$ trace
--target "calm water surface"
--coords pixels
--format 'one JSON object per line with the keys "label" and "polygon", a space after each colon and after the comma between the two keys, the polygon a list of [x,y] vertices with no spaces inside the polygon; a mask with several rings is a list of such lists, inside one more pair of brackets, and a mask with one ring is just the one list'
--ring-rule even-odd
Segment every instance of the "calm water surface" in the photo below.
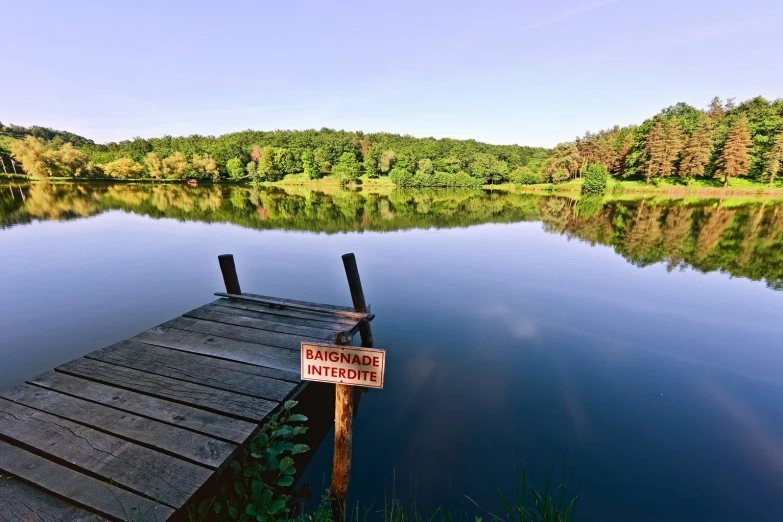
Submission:
{"label": "calm water surface", "polygon": [[[634,200],[608,205],[559,198],[476,192],[326,193],[292,190],[89,185],[11,186],[0,192],[0,387],[9,387],[61,363],[144,330],[209,301],[223,287],[216,255],[234,253],[243,290],[328,303],[351,303],[339,255],[355,252],[367,296],[378,318],[372,323],[377,346],[388,350],[386,388],[364,394],[355,424],[352,496],[363,503],[380,502],[393,485],[406,495],[412,485],[424,510],[446,505],[475,512],[465,494],[491,512],[498,508],[496,489],[510,490],[515,460],[542,481],[553,462],[565,463],[569,484],[579,487],[578,521],[779,521],[783,512],[783,293],[775,289],[783,287],[783,207],[765,203]],[[317,495],[329,482],[332,438],[327,437],[315,453],[303,479]]]}

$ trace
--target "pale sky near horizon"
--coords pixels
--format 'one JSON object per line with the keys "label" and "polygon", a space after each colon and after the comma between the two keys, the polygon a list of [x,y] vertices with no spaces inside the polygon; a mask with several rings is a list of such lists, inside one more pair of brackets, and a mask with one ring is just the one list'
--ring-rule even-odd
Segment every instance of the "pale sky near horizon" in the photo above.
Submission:
{"label": "pale sky near horizon", "polygon": [[1,32],[7,49],[0,61],[0,122],[39,125],[75,132],[99,142],[165,135],[217,135],[250,128],[260,130],[322,128],[385,132],[547,146],[616,124],[638,123],[679,100],[703,108],[714,95],[741,101],[760,94],[770,99],[783,97],[780,32],[783,28],[783,0],[583,0],[450,2],[436,1],[355,2],[147,1],[120,2],[11,0],[4,5]]}

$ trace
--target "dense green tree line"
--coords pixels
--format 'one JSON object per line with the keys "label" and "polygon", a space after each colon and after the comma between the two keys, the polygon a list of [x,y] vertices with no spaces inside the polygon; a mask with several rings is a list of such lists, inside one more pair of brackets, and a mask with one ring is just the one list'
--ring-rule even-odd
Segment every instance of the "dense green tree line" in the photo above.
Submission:
{"label": "dense green tree line", "polygon": [[138,138],[117,143],[100,144],[73,134],[39,127],[0,126],[0,158],[14,158],[28,174],[39,177],[53,176],[170,179],[250,179],[258,181],[277,181],[290,174],[302,173],[310,180],[329,175],[348,185],[362,175],[372,178],[387,176],[400,187],[465,187],[512,182],[524,184],[559,183],[585,174],[592,165],[599,165],[614,177],[651,181],[673,176],[687,183],[696,178],[721,178],[726,185],[734,177],[743,177],[772,185],[780,178],[783,161],[783,98],[771,102],[759,96],[739,104],[715,98],[703,111],[683,103],[669,107],[639,125],[586,133],[583,137],[557,145],[553,150],[512,145],[492,145],[469,140],[418,138],[385,133],[368,134],[327,129],[298,131],[244,131],[216,137],[195,135],[186,137]]}
{"label": "dense green tree line", "polygon": [[[27,173],[39,177],[64,176],[102,176],[124,179],[139,178],[162,179],[217,179],[224,178],[275,181],[289,174],[304,173],[312,180],[328,174],[347,184],[364,175],[373,178],[395,174],[403,186],[473,186],[483,183],[501,183],[508,180],[509,173],[521,167],[540,165],[548,154],[547,149],[512,145],[492,145],[470,140],[419,138],[386,133],[368,134],[327,129],[298,131],[246,131],[215,137],[209,136],[169,137],[131,140],[118,143],[99,144],[67,133],[38,128],[4,127],[0,127],[0,134],[12,139],[8,148]],[[62,149],[79,151],[80,164],[69,171],[55,167],[56,159]]]}
{"label": "dense green tree line", "polygon": [[715,97],[704,111],[682,103],[667,108],[638,126],[618,127],[594,133],[589,132],[572,142],[559,144],[543,165],[542,173],[545,180],[555,183],[582,175],[591,164],[600,164],[616,177],[642,179],[647,182],[666,177],[677,177],[688,183],[694,178],[719,177],[727,184],[733,177],[744,177],[773,185],[781,176],[781,160],[783,156],[783,99],[770,102],[762,97],[757,97],[737,105],[731,100],[724,102]]}
{"label": "dense green tree line", "polygon": [[547,231],[611,247],[631,262],[640,266],[663,262],[671,268],[689,266],[701,271],[721,271],[737,276],[766,281],[770,287],[783,290],[783,205],[759,201],[732,208],[715,200],[699,202],[647,200],[604,204],[600,198],[587,197],[579,201],[568,198],[471,189],[454,191],[394,190],[387,194],[336,190],[323,192],[299,188],[216,186],[192,188],[177,185],[77,184],[34,184],[26,187],[10,186],[0,191],[0,227],[38,220],[72,219],[119,209],[151,217],[208,222],[227,222],[254,229],[273,229],[333,233],[369,230],[384,231],[417,228],[449,228],[491,223],[510,223],[522,221],[542,221]]}

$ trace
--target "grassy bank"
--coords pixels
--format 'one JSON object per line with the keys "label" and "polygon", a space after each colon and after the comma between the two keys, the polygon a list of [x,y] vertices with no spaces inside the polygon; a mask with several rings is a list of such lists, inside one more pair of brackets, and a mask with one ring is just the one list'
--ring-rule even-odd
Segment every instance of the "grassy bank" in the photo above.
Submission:
{"label": "grassy bank", "polygon": [[[645,195],[663,195],[682,198],[689,197],[717,198],[734,197],[746,197],[783,198],[783,179],[770,186],[768,183],[762,183],[742,178],[731,179],[727,187],[718,179],[698,179],[688,182],[680,178],[673,178],[654,180],[648,184],[641,180],[621,180],[609,178],[606,193],[617,197],[624,194]],[[580,178],[557,184],[547,183],[524,185],[510,183],[486,185],[474,187],[489,190],[502,190],[526,193],[546,193],[569,195],[576,195],[580,193],[584,181]],[[343,189],[339,180],[330,176],[314,180],[308,178],[303,174],[291,174],[278,181],[256,183],[260,186],[273,187],[299,187],[318,190]],[[188,180],[155,180],[147,178],[139,179],[81,178],[50,177],[47,181],[57,183],[73,183],[96,182],[138,184],[186,184]],[[388,177],[374,178],[363,176],[347,188],[378,190],[399,188]],[[254,183],[247,179],[222,179],[218,182],[199,181],[199,185],[249,185]],[[38,179],[24,176],[8,176],[0,179],[11,183],[38,182]],[[429,189],[442,189],[438,187],[425,187]]]}
{"label": "grassy bank", "polygon": [[[741,178],[731,179],[728,185],[724,187],[722,181],[717,179],[702,179],[694,180],[689,184],[684,180],[678,178],[655,180],[649,184],[639,180],[619,180],[611,178],[607,181],[607,193],[615,195],[624,194],[653,194],[684,197],[693,196],[712,198],[736,196],[752,196],[775,197],[783,198],[783,182],[778,182],[771,186],[766,183],[760,183]],[[548,184],[518,185],[510,184],[490,186],[484,188],[504,188],[529,193],[581,193],[582,179],[574,179],[560,184]]]}

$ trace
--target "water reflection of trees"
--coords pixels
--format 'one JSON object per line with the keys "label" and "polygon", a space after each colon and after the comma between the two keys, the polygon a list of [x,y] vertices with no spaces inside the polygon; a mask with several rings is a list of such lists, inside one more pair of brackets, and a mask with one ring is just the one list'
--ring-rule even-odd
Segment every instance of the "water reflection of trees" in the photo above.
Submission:
{"label": "water reflection of trees", "polygon": [[671,269],[689,266],[705,272],[719,271],[756,280],[765,280],[769,286],[778,289],[783,289],[783,213],[778,205],[761,201],[730,208],[718,202],[685,203],[681,202],[656,203],[647,201],[604,205],[600,212],[591,216],[578,216],[565,204],[543,200],[541,217],[547,230],[594,243],[610,245],[631,263],[642,266],[663,262]]}
{"label": "water reflection of trees", "polygon": [[699,202],[644,200],[606,204],[597,199],[574,200],[562,197],[499,192],[489,193],[480,190],[359,192],[336,190],[315,191],[303,188],[225,187],[214,186],[192,187],[178,185],[36,184],[24,187],[12,186],[0,193],[0,224],[6,226],[38,220],[66,220],[89,216],[112,210],[122,210],[152,217],[209,222],[226,222],[257,229],[278,229],[333,233],[368,230],[387,231],[415,228],[443,228],[525,221],[542,221],[545,230],[592,243],[610,246],[632,263],[643,266],[664,261],[670,269],[688,266],[704,271],[724,271],[733,275],[766,281],[773,288],[783,288],[783,212],[777,203],[758,201],[732,205],[728,202],[706,201]]}

